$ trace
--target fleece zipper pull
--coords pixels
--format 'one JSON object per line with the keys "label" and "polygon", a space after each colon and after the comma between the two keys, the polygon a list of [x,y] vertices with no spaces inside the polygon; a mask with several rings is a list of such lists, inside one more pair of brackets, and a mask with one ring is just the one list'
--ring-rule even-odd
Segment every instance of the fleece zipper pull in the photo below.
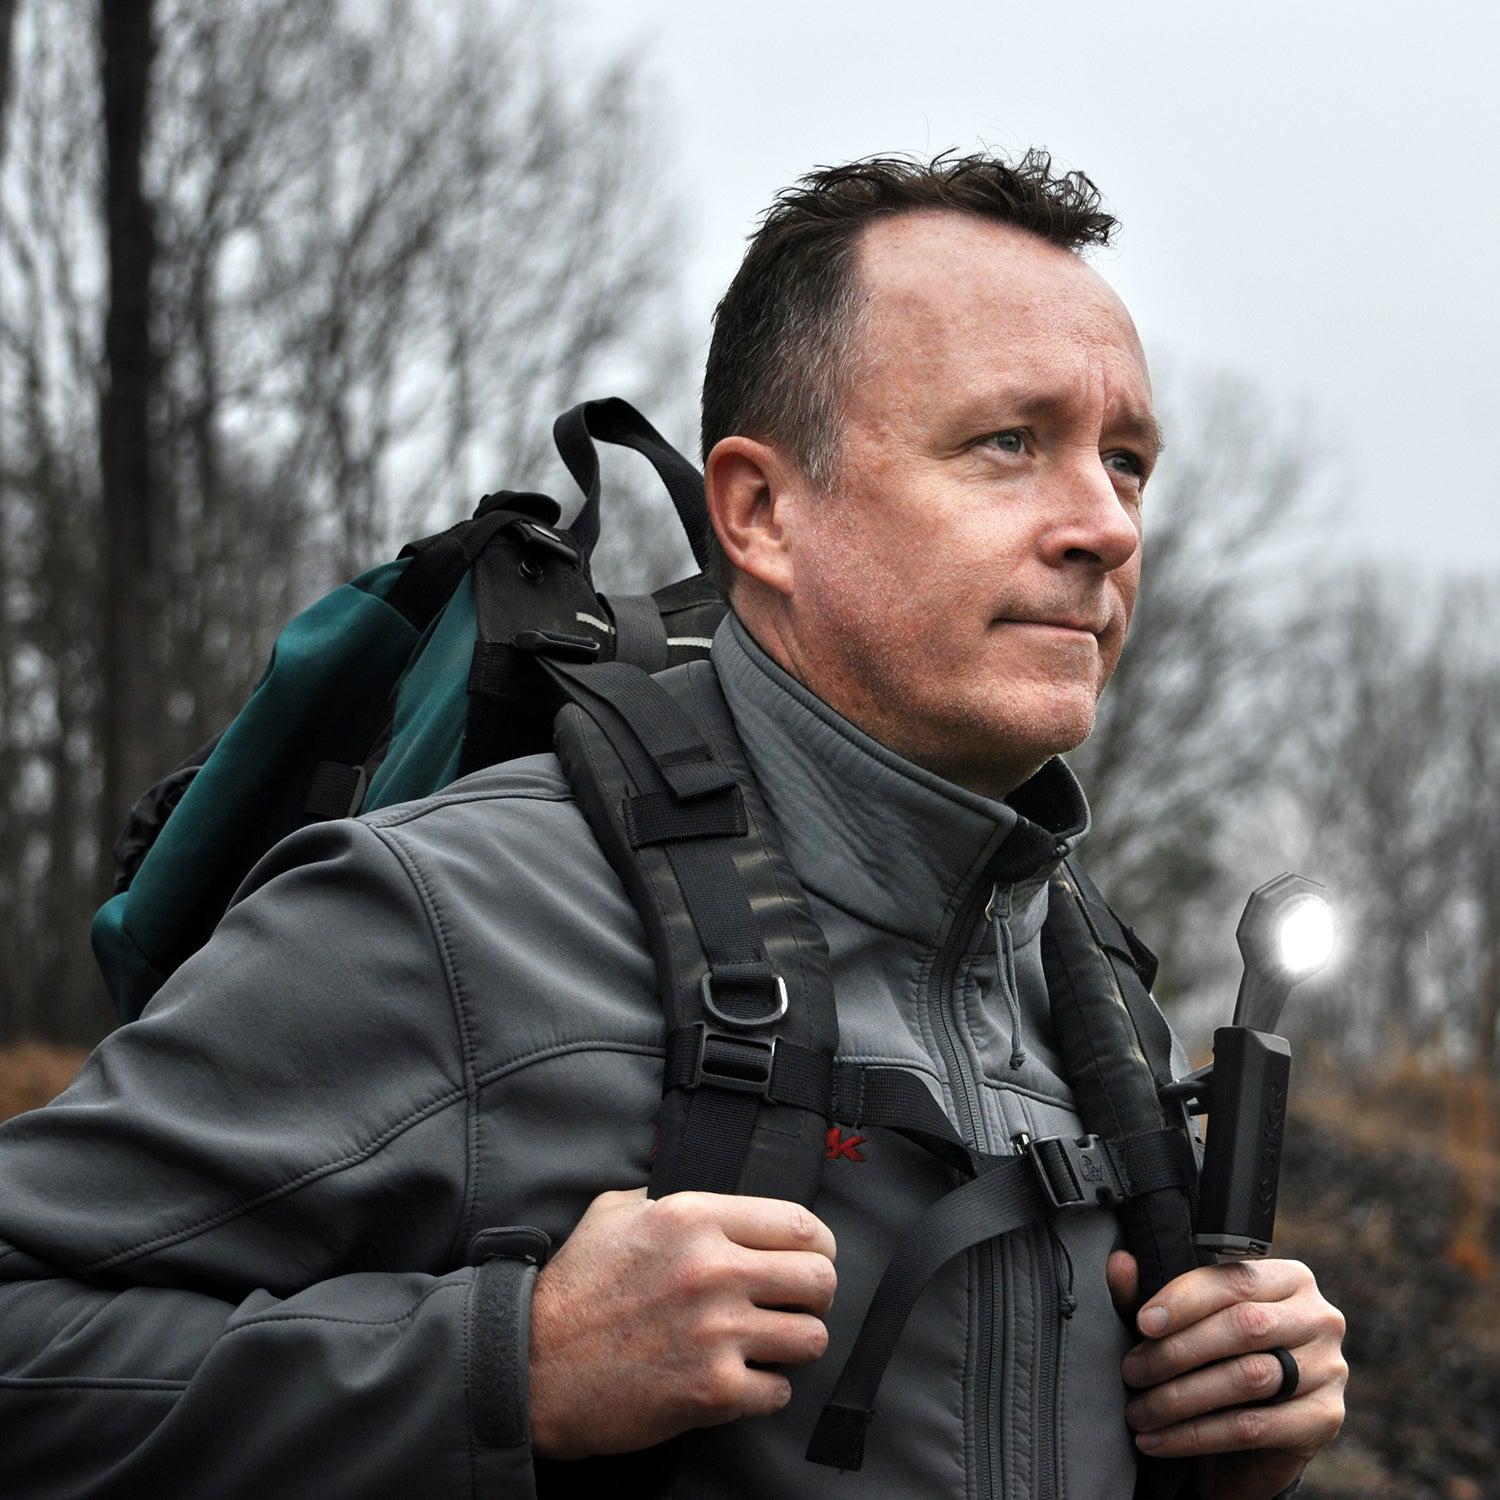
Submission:
{"label": "fleece zipper pull", "polygon": [[1004,991],[1011,1021],[1011,1053],[1009,1065],[1013,1071],[1025,1065],[1026,1056],[1021,1039],[1021,1020],[1013,945],[1008,923],[1011,894],[1010,886],[1003,889],[997,884],[993,889],[986,911],[995,932],[997,957],[1001,967],[1001,984]]}

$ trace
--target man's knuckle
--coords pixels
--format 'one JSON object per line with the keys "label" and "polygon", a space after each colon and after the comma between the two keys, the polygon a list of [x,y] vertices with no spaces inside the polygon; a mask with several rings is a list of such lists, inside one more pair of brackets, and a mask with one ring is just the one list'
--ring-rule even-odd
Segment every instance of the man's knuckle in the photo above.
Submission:
{"label": "man's knuckle", "polygon": [[1151,1393],[1146,1399],[1145,1408],[1149,1418],[1159,1426],[1174,1423],[1182,1417],[1185,1403],[1183,1392],[1175,1382],[1161,1387]]}
{"label": "man's knuckle", "polygon": [[689,1192],[673,1193],[656,1201],[652,1205],[655,1223],[663,1233],[672,1238],[677,1238],[697,1228],[702,1219],[702,1208],[698,1201],[700,1195]]}
{"label": "man's knuckle", "polygon": [[1234,1322],[1237,1332],[1245,1338],[1256,1340],[1263,1338],[1271,1331],[1273,1320],[1272,1312],[1265,1304],[1254,1302],[1244,1302],[1237,1305],[1234,1310]]}
{"label": "man's knuckle", "polygon": [[831,1302],[837,1289],[837,1272],[832,1262],[820,1256],[810,1263],[809,1276],[812,1292],[819,1301],[825,1303]]}
{"label": "man's knuckle", "polygon": [[816,1242],[818,1221],[806,1208],[798,1204],[789,1204],[784,1231],[786,1238],[794,1247],[803,1248],[810,1247]]}
{"label": "man's knuckle", "polygon": [[1265,1435],[1268,1419],[1265,1411],[1253,1408],[1236,1411],[1231,1417],[1231,1429],[1235,1441],[1245,1447],[1256,1447]]}
{"label": "man's knuckle", "polygon": [[1252,1355],[1242,1358],[1238,1363],[1238,1373],[1241,1386],[1246,1392],[1257,1394],[1277,1388],[1283,1378],[1283,1372],[1279,1361],[1267,1355]]}
{"label": "man's knuckle", "polygon": [[668,1295],[686,1301],[695,1301],[722,1288],[727,1280],[726,1267],[727,1256],[706,1246],[695,1246],[674,1257],[665,1271]]}
{"label": "man's knuckle", "polygon": [[716,1415],[737,1410],[743,1400],[746,1368],[742,1360],[735,1356],[721,1356],[711,1360],[699,1385],[696,1404],[704,1411]]}
{"label": "man's knuckle", "polygon": [[1224,1268],[1224,1274],[1231,1290],[1240,1301],[1247,1301],[1257,1297],[1262,1287],[1262,1272],[1254,1262],[1244,1261],[1230,1264]]}
{"label": "man's knuckle", "polygon": [[812,1319],[804,1335],[804,1352],[808,1362],[816,1361],[826,1353],[830,1343],[830,1335],[826,1325],[821,1319]]}

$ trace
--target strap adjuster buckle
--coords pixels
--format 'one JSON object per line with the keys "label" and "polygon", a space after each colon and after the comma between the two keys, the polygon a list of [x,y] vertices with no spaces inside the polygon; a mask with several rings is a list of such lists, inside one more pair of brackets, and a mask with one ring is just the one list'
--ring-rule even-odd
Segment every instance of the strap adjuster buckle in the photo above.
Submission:
{"label": "strap adjuster buckle", "polygon": [[1130,1197],[1128,1186],[1105,1141],[1098,1136],[1089,1134],[1076,1137],[1058,1136],[1034,1140],[1022,1148],[1030,1157],[1046,1197],[1055,1210],[1090,1207],[1115,1207]]}
{"label": "strap adjuster buckle", "polygon": [[705,1022],[693,1025],[699,1034],[696,1059],[690,1087],[695,1089],[706,1084],[714,1087],[769,1096],[778,1038],[762,1039],[711,1031]]}

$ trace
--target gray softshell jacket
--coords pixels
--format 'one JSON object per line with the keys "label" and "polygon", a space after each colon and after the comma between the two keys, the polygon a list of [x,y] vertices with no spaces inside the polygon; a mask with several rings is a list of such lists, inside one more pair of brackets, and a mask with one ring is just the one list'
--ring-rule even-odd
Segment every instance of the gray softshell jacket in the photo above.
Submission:
{"label": "gray softshell jacket", "polygon": [[[173,976],[140,1020],[109,1036],[57,1102],[0,1126],[0,1494],[11,1497],[527,1498],[535,1494],[527,1414],[528,1310],[536,1270],[515,1258],[483,1259],[487,1227],[532,1224],[561,1243],[597,1193],[647,1182],[665,1029],[640,923],[550,756],[535,756],[467,777],[433,798],[299,831],[261,861],[208,945]],[[1119,1365],[1133,1338],[1110,1304],[1103,1268],[1118,1227],[1107,1211],[1081,1210],[957,1257],[923,1291],[888,1370],[858,1475],[810,1465],[802,1455],[897,1237],[952,1185],[951,1174],[905,1138],[877,1130],[831,1139],[816,1211],[837,1236],[839,1284],[825,1358],[793,1376],[794,1400],[782,1413],[690,1433],[672,1495],[856,1500],[1124,1500],[1135,1474]],[[735,722],[831,949],[843,1058],[909,1068],[927,1082],[958,1128],[988,1152],[1079,1127],[1054,1054],[1038,944],[1052,862],[993,896],[994,919],[954,925],[1016,813],[922,771],[858,731],[780,670],[730,616],[712,653]],[[1060,852],[1075,848],[1089,827],[1084,798],[1069,774],[1050,818]]]}

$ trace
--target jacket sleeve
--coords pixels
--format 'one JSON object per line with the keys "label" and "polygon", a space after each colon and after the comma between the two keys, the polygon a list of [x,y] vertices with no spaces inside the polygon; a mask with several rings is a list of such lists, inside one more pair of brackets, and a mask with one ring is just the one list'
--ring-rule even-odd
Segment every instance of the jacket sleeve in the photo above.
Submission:
{"label": "jacket sleeve", "polygon": [[444,944],[417,875],[379,831],[353,821],[323,824],[287,839],[260,864],[208,945],[177,972],[139,1020],[108,1037],[57,1102],[0,1126],[0,1492],[9,1497],[201,1496],[534,1497],[526,1396],[532,1266],[506,1258],[468,1266],[475,1083],[464,1015]]}

